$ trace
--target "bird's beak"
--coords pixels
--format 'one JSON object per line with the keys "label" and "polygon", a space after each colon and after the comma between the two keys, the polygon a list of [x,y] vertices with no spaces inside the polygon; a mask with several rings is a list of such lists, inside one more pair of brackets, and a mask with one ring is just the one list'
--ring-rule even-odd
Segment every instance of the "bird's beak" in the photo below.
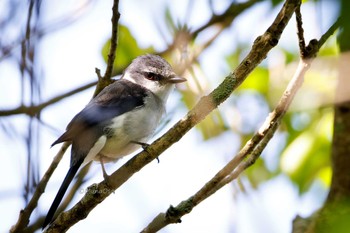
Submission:
{"label": "bird's beak", "polygon": [[188,80],[184,78],[179,76],[173,75],[175,76],[170,77],[167,81],[170,83],[179,83],[187,81]]}

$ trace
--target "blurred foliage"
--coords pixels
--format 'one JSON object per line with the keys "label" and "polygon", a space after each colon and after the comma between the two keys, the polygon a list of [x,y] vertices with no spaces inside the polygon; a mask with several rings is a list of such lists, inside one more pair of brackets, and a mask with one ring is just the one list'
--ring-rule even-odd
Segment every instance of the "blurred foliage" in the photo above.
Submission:
{"label": "blurred foliage", "polygon": [[[329,108],[319,111],[316,110],[312,113],[305,113],[312,119],[308,119],[307,127],[298,132],[295,131],[289,134],[288,143],[284,151],[281,155],[281,171],[289,175],[292,181],[296,183],[301,193],[306,192],[315,179],[321,179],[325,185],[329,185],[329,177],[325,177],[326,173],[323,172],[329,168],[330,164],[330,150],[331,142],[330,131],[332,133],[333,113]],[[293,124],[295,118],[299,113],[291,113],[292,116],[283,123],[287,124]]]}
{"label": "blurred foliage", "polygon": [[257,67],[250,75],[249,79],[248,79],[244,82],[242,84],[237,90],[237,91],[250,90],[254,90],[258,92],[264,96],[268,95],[269,89],[269,72],[267,68],[261,67]]}

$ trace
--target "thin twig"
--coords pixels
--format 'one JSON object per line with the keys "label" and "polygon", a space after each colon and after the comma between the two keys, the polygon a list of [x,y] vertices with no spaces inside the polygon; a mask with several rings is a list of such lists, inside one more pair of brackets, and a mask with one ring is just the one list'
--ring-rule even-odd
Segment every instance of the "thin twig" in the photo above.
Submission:
{"label": "thin twig", "polygon": [[120,16],[120,14],[118,10],[119,2],[119,0],[114,0],[114,3],[112,9],[113,12],[111,22],[112,20],[112,24],[111,43],[110,48],[108,56],[107,68],[103,77],[105,79],[110,79],[113,68],[114,61],[116,56],[117,43],[118,33],[118,23]]}
{"label": "thin twig", "polygon": [[114,0],[113,6],[112,9],[112,20],[111,18],[112,26],[112,30],[110,43],[110,47],[108,55],[107,66],[104,76],[102,77],[99,69],[95,69],[98,77],[98,83],[94,92],[93,97],[94,97],[104,88],[113,82],[112,78],[111,80],[113,69],[114,63],[116,56],[117,45],[118,37],[118,24],[120,16],[119,10],[119,0]]}
{"label": "thin twig", "polygon": [[297,33],[299,41],[299,50],[301,57],[301,58],[305,58],[306,52],[306,46],[304,36],[304,32],[302,24],[302,16],[300,10],[300,5],[298,5],[295,12],[296,16],[297,28]]}

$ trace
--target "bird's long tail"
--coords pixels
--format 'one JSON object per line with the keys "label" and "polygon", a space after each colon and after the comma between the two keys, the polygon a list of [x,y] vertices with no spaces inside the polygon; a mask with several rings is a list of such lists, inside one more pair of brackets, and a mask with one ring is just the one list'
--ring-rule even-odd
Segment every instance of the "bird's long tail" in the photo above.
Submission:
{"label": "bird's long tail", "polygon": [[42,229],[43,229],[49,224],[50,224],[58,207],[62,200],[65,193],[66,192],[69,185],[73,179],[83,161],[79,161],[78,163],[70,167],[70,168],[67,173],[63,182],[60,187],[58,192],[46,216]]}

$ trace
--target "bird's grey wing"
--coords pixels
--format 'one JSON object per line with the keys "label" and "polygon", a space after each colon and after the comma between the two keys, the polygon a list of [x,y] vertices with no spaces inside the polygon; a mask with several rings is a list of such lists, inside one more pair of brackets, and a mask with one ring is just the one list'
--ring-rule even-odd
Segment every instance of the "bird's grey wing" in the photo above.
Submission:
{"label": "bird's grey wing", "polygon": [[71,163],[70,168],[52,204],[45,219],[43,227],[44,228],[51,222],[58,207],[68,187],[88,153],[95,147],[95,144],[103,134],[103,128],[115,117],[116,117],[143,105],[147,92],[145,89],[138,85],[126,80],[119,80],[108,86],[97,96],[80,112],[74,117],[67,127],[67,131],[55,141],[52,145],[65,141],[72,141],[71,158]]}
{"label": "bird's grey wing", "polygon": [[[74,117],[68,125],[66,132],[59,137],[51,146],[66,141],[72,141],[79,140],[80,136],[89,136],[91,142],[95,142],[104,132],[100,130],[106,125],[109,124],[112,119],[127,112],[131,111],[136,108],[144,105],[145,98],[147,95],[147,90],[138,85],[126,80],[117,80],[112,84],[103,89],[85,108]],[[95,127],[100,126],[102,127]]]}

